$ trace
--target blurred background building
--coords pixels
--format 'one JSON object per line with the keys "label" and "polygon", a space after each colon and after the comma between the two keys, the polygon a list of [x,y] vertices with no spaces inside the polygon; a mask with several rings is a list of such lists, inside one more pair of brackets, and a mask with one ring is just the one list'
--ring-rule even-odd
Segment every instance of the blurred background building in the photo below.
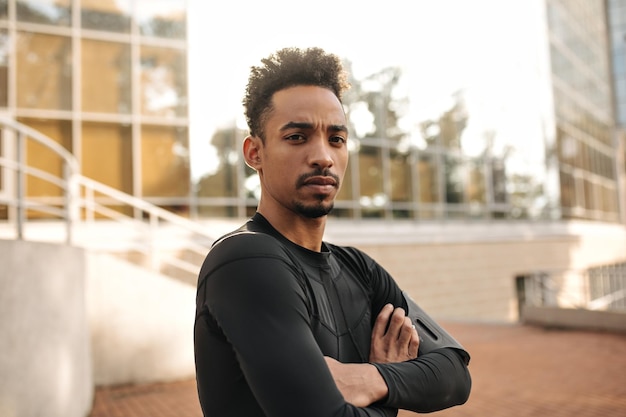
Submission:
{"label": "blurred background building", "polygon": [[[515,322],[537,307],[594,311],[623,311],[626,307],[626,0],[537,0],[493,3],[493,10],[476,10],[491,17],[496,29],[452,70],[478,69],[458,89],[434,102],[419,103],[420,89],[407,88],[407,68],[393,65],[353,80],[344,104],[351,125],[350,164],[327,229],[328,241],[358,246],[380,261],[421,305],[434,316],[447,319]],[[194,134],[191,104],[216,99],[211,91],[197,91],[189,74],[190,53],[203,54],[202,48],[190,49],[189,4],[184,0],[0,0],[0,120],[0,232],[3,240],[64,241],[52,223],[90,224],[75,231],[72,243],[87,250],[87,307],[96,384],[109,384],[169,377],[173,369],[194,372],[188,345],[171,347],[184,353],[184,365],[143,363],[147,344],[164,349],[179,340],[167,332],[136,333],[149,320],[187,330],[194,305],[194,277],[210,240],[238,225],[256,209],[259,181],[240,156],[240,144],[246,133],[236,122],[216,129],[209,137]],[[64,178],[67,167],[38,140],[15,140],[35,136],[29,128],[40,132],[69,153],[81,187],[78,210],[55,214],[53,210],[36,210],[36,205],[64,208],[74,187],[55,178]],[[435,80],[419,80],[423,56],[412,57],[410,38],[403,46],[414,67],[408,85],[424,85]],[[158,276],[148,277],[119,263],[121,259],[157,268]],[[168,226],[182,226],[187,234],[152,229],[159,218]],[[131,221],[139,224],[142,235],[130,234]],[[21,259],[6,252],[0,258],[6,263]],[[228,58],[219,54],[215,65],[228,66]],[[162,265],[168,256],[179,257],[167,269]],[[172,265],[187,271],[186,279],[173,272]],[[591,323],[599,327],[606,318],[594,316]],[[155,257],[156,237],[165,237]],[[37,263],[17,263],[14,268],[31,267]],[[22,223],[29,223],[29,233],[21,233]],[[414,116],[416,107],[432,109]],[[116,258],[100,258],[103,253],[114,253]],[[14,164],[22,160],[31,171]],[[48,250],[37,246],[38,257]],[[172,312],[181,313],[177,323]]]}
{"label": "blurred background building", "polygon": [[[403,85],[403,69],[390,66],[361,79],[352,78],[353,87],[344,101],[352,128],[351,161],[331,220],[330,235],[341,241],[364,245],[369,241],[395,243],[399,234],[375,231],[390,221],[413,241],[421,244],[447,236],[443,230],[456,230],[446,240],[460,238],[476,244],[495,233],[513,241],[547,233],[548,228],[604,228],[620,235],[608,259],[586,253],[567,265],[554,265],[554,269],[583,268],[625,257],[620,245],[626,207],[624,148],[625,96],[624,0],[565,1],[547,0],[515,6],[523,12],[525,33],[515,38],[500,33],[506,47],[489,51],[496,56],[480,68],[482,74],[453,92],[440,112],[421,119],[411,118],[409,108],[413,105]],[[184,0],[0,0],[0,113],[50,137],[77,158],[82,175],[127,194],[204,224],[219,219],[235,223],[255,212],[259,181],[239,155],[240,142],[247,132],[236,126],[216,130],[210,138],[190,138],[188,62],[189,50],[187,5]],[[26,198],[62,205],[63,190],[49,182],[30,177],[25,188]],[[26,162],[34,168],[61,175],[61,166],[36,143],[27,143]],[[136,218],[146,214],[101,196],[94,197],[101,204]],[[193,141],[207,142],[212,154],[189,152]],[[6,173],[0,177],[0,193],[10,194],[12,178]],[[0,150],[6,157],[17,153],[13,141],[5,139]],[[11,204],[0,204],[0,218],[11,222]],[[484,316],[514,318],[517,310],[505,309]],[[30,219],[55,217],[32,209],[25,216]],[[194,158],[204,165],[203,173],[194,173],[190,167]],[[361,233],[345,233],[356,222]],[[531,264],[521,274],[541,268]]]}
{"label": "blurred background building", "polygon": [[[188,133],[187,33],[185,1],[132,1],[102,0],[14,1],[0,1],[0,112],[43,133],[61,144],[78,158],[83,174],[126,193],[151,199],[170,207],[188,204],[190,185],[187,163]],[[28,150],[28,163],[41,169],[59,173],[54,161],[34,148]],[[28,185],[28,194],[34,197],[58,195],[59,190],[40,181]],[[4,154],[10,154],[10,143],[4,142]],[[6,205],[0,216],[7,218]]]}
{"label": "blurred background building", "polygon": [[[190,75],[191,54],[205,54],[202,48],[190,49],[190,4],[184,0],[0,0],[0,311],[0,374],[0,414],[23,410],[19,415],[80,416],[90,407],[93,386],[181,378],[193,375],[192,319],[197,271],[212,241],[254,213],[259,189],[258,178],[240,158],[240,145],[247,132],[234,122],[205,136],[192,128],[202,123],[190,117],[193,105],[201,106],[218,93],[197,88]],[[328,241],[357,246],[376,258],[427,312],[439,319],[501,322],[537,320],[555,324],[607,328],[625,324],[626,291],[626,0],[482,1],[493,9],[475,11],[488,15],[493,27],[470,54],[457,49],[438,51],[459,58],[454,67],[440,69],[464,75],[464,83],[436,102],[415,103],[424,95],[410,95],[403,66],[391,66],[353,80],[344,102],[351,129],[350,164],[327,228]],[[407,59],[419,69],[410,75],[422,88],[435,80],[418,80],[421,66],[438,64],[438,59],[412,53],[411,38],[404,41]],[[208,56],[219,65],[229,65],[225,55]],[[34,357],[48,358],[31,367]]]}

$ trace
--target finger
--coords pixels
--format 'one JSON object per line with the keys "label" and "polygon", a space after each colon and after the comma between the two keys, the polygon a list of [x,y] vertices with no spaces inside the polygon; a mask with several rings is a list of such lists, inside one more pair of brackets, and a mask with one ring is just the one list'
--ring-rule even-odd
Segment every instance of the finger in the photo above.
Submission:
{"label": "finger", "polygon": [[398,339],[400,336],[402,328],[405,322],[405,313],[403,308],[397,307],[393,312],[389,321],[389,327],[387,331],[386,335],[394,339]]}
{"label": "finger", "polygon": [[409,343],[408,350],[408,354],[410,359],[413,359],[418,357],[418,353],[420,341],[419,340],[419,335],[415,327],[413,326],[412,325],[411,333],[411,337]]}
{"label": "finger", "polygon": [[414,329],[410,317],[404,317],[403,323],[398,338],[398,344],[401,349],[408,348],[410,342],[413,335]]}
{"label": "finger", "polygon": [[393,304],[386,304],[381,310],[379,314],[376,319],[374,326],[372,330],[372,338],[381,338],[386,334],[388,323],[389,325],[389,320],[393,311]]}

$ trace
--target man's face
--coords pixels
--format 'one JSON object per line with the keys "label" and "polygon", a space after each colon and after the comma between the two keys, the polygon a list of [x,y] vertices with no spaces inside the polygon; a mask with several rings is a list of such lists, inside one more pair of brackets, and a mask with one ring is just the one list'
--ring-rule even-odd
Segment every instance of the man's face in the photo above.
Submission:
{"label": "man's face", "polygon": [[333,92],[325,88],[310,86],[295,86],[276,92],[273,97],[273,109],[266,120],[264,129],[265,139],[259,150],[260,163],[256,167],[260,177],[262,188],[262,201],[264,209],[272,207],[280,211],[285,209],[308,218],[316,218],[328,214],[331,210],[348,162],[346,117],[341,104]]}

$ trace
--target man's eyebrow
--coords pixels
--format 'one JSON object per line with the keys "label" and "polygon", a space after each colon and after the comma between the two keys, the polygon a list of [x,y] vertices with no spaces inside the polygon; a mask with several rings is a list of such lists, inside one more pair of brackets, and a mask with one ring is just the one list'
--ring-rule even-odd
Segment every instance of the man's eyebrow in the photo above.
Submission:
{"label": "man's eyebrow", "polygon": [[[283,131],[291,129],[311,129],[314,127],[312,123],[304,122],[298,122],[290,121],[282,126],[279,130]],[[330,131],[337,132],[348,132],[347,126],[340,124],[333,124],[328,126]]]}
{"label": "man's eyebrow", "polygon": [[291,129],[309,129],[313,128],[313,124],[305,122],[298,122],[290,121],[282,126],[279,131],[283,131]]}
{"label": "man's eyebrow", "polygon": [[348,133],[348,129],[347,126],[340,124],[336,124],[338,125],[331,125],[329,126],[329,130],[331,130],[335,132],[343,132]]}

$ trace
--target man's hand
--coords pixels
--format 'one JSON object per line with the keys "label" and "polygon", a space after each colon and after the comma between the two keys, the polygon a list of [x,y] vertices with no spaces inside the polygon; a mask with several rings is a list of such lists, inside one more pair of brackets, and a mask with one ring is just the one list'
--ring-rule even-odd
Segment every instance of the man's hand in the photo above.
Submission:
{"label": "man's hand", "polygon": [[416,358],[418,354],[419,342],[419,338],[416,330],[402,308],[394,308],[392,304],[388,304],[383,307],[376,320],[372,332],[369,362],[377,363],[386,363],[401,362]]}
{"label": "man's hand", "polygon": [[384,380],[378,371],[373,365],[365,363],[351,363],[345,364],[329,357],[325,357],[326,362],[330,370],[334,380],[345,401],[359,407],[365,407],[385,397],[388,393],[388,389]]}

